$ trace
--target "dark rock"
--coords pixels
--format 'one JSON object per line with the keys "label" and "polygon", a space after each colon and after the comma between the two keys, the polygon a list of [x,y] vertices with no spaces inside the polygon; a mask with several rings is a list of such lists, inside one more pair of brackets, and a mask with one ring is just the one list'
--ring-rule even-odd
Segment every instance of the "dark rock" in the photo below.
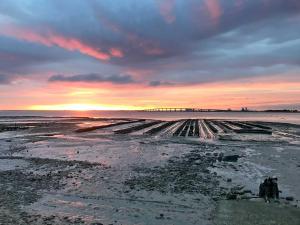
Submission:
{"label": "dark rock", "polygon": [[217,158],[217,162],[218,160],[219,162],[222,161],[223,155],[225,154],[222,153],[221,152]]}
{"label": "dark rock", "polygon": [[231,193],[227,194],[227,200],[236,200],[237,198],[237,194],[236,194]]}
{"label": "dark rock", "polygon": [[234,187],[230,190],[235,191],[240,191],[245,187],[243,186],[239,185]]}
{"label": "dark rock", "polygon": [[161,213],[159,216],[155,217],[157,219],[164,219],[164,214]]}
{"label": "dark rock", "polygon": [[286,200],[289,201],[294,201],[294,197],[288,196],[290,197],[286,197]]}
{"label": "dark rock", "polygon": [[230,155],[228,156],[224,156],[222,159],[222,161],[231,162],[237,162],[240,157],[239,155]]}
{"label": "dark rock", "polygon": [[228,177],[227,182],[232,182],[232,180],[233,179],[229,178]]}

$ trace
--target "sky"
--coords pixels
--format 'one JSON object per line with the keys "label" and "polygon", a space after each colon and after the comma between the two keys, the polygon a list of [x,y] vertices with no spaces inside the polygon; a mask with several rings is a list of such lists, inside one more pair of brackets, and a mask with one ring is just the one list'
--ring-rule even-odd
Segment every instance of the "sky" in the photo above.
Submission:
{"label": "sky", "polygon": [[0,5],[0,110],[26,109],[31,110],[102,110],[137,109],[163,107],[189,107],[209,109],[239,109],[244,106],[253,109],[300,109],[300,0],[63,0],[1,0]]}

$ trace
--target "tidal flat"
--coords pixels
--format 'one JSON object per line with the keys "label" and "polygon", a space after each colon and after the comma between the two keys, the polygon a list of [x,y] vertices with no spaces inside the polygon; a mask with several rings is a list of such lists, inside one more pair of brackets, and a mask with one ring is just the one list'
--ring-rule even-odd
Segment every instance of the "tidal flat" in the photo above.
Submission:
{"label": "tidal flat", "polygon": [[[179,119],[171,121],[131,118],[47,117],[31,117],[4,117],[0,119],[0,224],[7,225],[24,224],[99,224],[132,225],[136,224],[159,225],[199,224],[203,225],[244,224],[273,224],[296,225],[300,224],[300,125],[274,122],[207,119]],[[272,201],[269,204],[258,198],[258,188],[261,181],[268,176],[277,176],[281,193],[279,202]]]}

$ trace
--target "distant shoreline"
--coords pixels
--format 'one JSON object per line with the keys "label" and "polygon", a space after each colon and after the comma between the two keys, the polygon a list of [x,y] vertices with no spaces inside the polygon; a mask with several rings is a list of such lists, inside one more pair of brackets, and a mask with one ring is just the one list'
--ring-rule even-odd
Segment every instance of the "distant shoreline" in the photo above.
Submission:
{"label": "distant shoreline", "polygon": [[[246,111],[234,110],[219,110],[201,111],[156,111],[138,110],[124,110],[122,111],[127,111],[144,112],[172,112],[176,113],[181,112],[187,113],[192,112],[190,113],[200,112],[204,112],[208,113],[213,112],[220,112],[237,113],[300,113],[300,111],[296,110],[292,111],[286,110],[264,110],[260,111],[256,110],[251,111],[251,110]],[[92,111],[94,111],[93,109]],[[100,109],[99,111],[101,111]]]}
{"label": "distant shoreline", "polygon": [[186,113],[191,112],[207,112],[205,113],[214,112],[226,112],[231,113],[229,112],[237,113],[235,112],[242,113],[300,113],[300,110],[249,110],[245,111],[237,110],[225,110],[219,109],[221,110],[198,111],[197,110],[193,111],[186,110],[178,111],[167,111],[162,110],[152,111],[144,109],[140,110],[8,110],[1,110],[0,108],[0,112],[110,112],[108,111],[115,112],[182,112]]}

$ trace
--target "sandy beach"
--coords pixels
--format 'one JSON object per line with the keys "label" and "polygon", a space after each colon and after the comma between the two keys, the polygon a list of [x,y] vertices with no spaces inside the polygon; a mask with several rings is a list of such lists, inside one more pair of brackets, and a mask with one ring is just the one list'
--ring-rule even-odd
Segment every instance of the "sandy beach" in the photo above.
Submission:
{"label": "sandy beach", "polygon": [[[1,117],[0,136],[0,225],[27,224],[107,224],[124,225],[145,224],[149,225],[210,224],[220,225],[231,224],[270,224],[295,225],[300,223],[300,153],[300,125],[285,123],[258,121],[246,121],[210,119],[185,119],[167,120],[132,118],[117,118],[113,119],[81,117]],[[281,193],[279,202],[266,203],[257,197],[259,183],[268,176],[277,176]]]}

